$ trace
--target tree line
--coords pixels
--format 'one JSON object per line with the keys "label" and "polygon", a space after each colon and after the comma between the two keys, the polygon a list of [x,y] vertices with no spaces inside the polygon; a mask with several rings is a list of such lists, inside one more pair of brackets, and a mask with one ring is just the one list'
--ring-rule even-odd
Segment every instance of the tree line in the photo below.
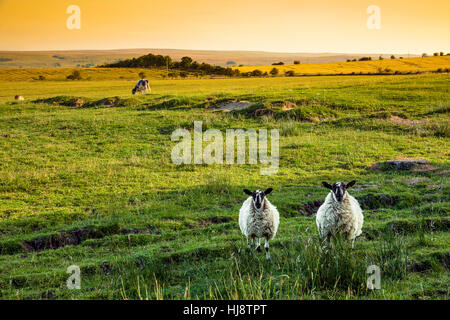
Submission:
{"label": "tree line", "polygon": [[223,67],[206,63],[199,63],[190,57],[184,57],[179,61],[173,61],[170,56],[155,55],[150,53],[141,57],[123,60],[114,63],[98,66],[105,68],[166,68],[169,70],[179,70],[185,72],[189,72],[200,75],[212,75],[235,76],[239,76],[240,74],[239,70],[228,67]]}

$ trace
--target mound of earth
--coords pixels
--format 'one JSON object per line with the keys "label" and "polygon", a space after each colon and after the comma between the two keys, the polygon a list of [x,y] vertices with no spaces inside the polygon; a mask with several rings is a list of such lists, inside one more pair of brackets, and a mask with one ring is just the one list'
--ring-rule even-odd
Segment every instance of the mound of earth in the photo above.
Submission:
{"label": "mound of earth", "polygon": [[415,167],[420,166],[425,166],[429,165],[429,161],[425,159],[413,159],[406,158],[402,159],[397,159],[389,160],[383,163],[378,163],[371,166],[371,169],[374,170],[393,169],[400,170],[410,170]]}
{"label": "mound of earth", "polygon": [[246,109],[254,105],[255,105],[255,103],[247,101],[239,101],[235,100],[233,101],[223,101],[217,104],[218,105],[213,105],[208,108],[212,110],[213,111],[220,111],[225,112],[238,111]]}

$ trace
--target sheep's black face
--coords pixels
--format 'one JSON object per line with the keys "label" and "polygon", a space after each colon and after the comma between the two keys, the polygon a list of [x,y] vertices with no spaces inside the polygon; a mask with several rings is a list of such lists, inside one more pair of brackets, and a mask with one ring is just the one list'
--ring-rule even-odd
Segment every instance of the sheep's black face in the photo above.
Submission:
{"label": "sheep's black face", "polygon": [[244,192],[249,195],[252,196],[253,202],[255,209],[260,210],[262,207],[264,200],[265,196],[270,193],[273,189],[271,188],[269,188],[264,191],[260,190],[256,190],[253,192],[249,191],[248,189],[244,189]]}
{"label": "sheep's black face", "polygon": [[135,93],[136,95],[136,91],[137,91],[135,87],[132,91],[133,96]]}
{"label": "sheep's black face", "polygon": [[343,200],[346,193],[346,190],[354,185],[356,181],[351,181],[350,183],[346,184],[341,182],[337,182],[332,185],[326,182],[321,182],[324,186],[332,191],[334,199],[339,202]]}

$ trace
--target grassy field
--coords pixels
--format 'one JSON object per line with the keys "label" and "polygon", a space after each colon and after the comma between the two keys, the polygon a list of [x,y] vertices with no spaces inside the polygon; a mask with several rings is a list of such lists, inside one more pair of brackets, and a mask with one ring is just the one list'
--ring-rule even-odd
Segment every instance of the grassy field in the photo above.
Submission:
{"label": "grassy field", "polygon": [[[445,69],[450,68],[450,56],[435,57],[416,58],[392,59],[365,61],[330,63],[310,64],[288,65],[281,65],[273,66],[273,65],[253,67],[249,66],[239,67],[240,72],[250,72],[256,69],[260,70],[263,72],[270,72],[274,67],[278,69],[282,75],[285,71],[293,71],[297,74],[301,75],[318,74],[342,74],[377,73],[385,72],[389,73],[402,72],[412,72],[435,71],[440,68]],[[386,71],[387,69],[391,71]]]}
{"label": "grassy field", "polygon": [[[339,75],[343,74],[348,75],[355,74],[359,75],[379,73],[393,74],[397,71],[403,73],[427,72],[440,70],[443,71],[450,69],[450,56],[444,56],[442,57],[435,57],[387,60],[377,61],[364,61],[333,63],[326,63],[274,66],[270,65],[264,66],[256,66],[242,67],[238,68],[242,73],[246,72],[250,72],[256,69],[269,73],[275,66],[279,71],[279,76],[283,76],[285,71],[294,71],[295,75]],[[139,73],[143,72],[148,79],[162,79],[168,76],[168,72],[166,69],[114,68],[0,68],[0,82],[5,81],[5,83],[17,81],[66,81],[66,78],[76,70],[80,72],[82,79],[86,81],[104,81],[119,80],[136,81],[139,77]],[[174,73],[179,77],[180,70],[169,70],[169,73]],[[48,84],[41,86],[45,88],[52,86],[55,84]],[[189,74],[187,78],[194,78],[193,74]],[[75,82],[72,86],[79,87]],[[45,80],[39,80],[40,75]],[[205,76],[207,79],[211,76]]]}
{"label": "grassy field", "polygon": [[[130,91],[134,82],[126,80],[72,81],[13,81],[4,76],[0,81],[0,298],[8,299],[368,299],[450,299],[449,171],[449,106],[449,75],[445,73],[401,76],[290,77],[240,79],[152,80],[152,94],[131,97]],[[260,176],[260,165],[176,165],[171,162],[171,133],[178,128],[193,129],[193,121],[203,121],[203,128],[280,129],[280,168],[276,175]],[[365,220],[362,236],[351,251],[346,243],[339,242],[326,254],[318,244],[315,218],[305,214],[313,201],[324,199],[328,191],[319,184],[323,181],[347,181],[357,179],[357,185],[350,191],[363,205]],[[277,237],[271,244],[272,263],[266,262],[263,254],[247,250],[237,222],[239,208],[246,197],[242,189],[275,188],[269,199],[280,210],[281,222]],[[426,158],[430,164],[405,171],[371,167],[392,158]],[[256,107],[241,112],[219,113],[204,108],[225,99],[247,100],[257,103]],[[366,267],[377,264],[382,272],[381,290],[366,290]],[[66,288],[67,269],[71,264],[81,267],[81,291]],[[114,96],[114,107],[102,105],[98,100]],[[287,101],[295,103],[295,109],[282,110],[280,103]],[[14,94],[23,94],[26,100],[22,103],[13,102]],[[77,99],[85,101],[85,107],[70,107]]]}
{"label": "grassy field", "polygon": [[[235,62],[236,65],[265,65],[281,61],[287,64],[291,63],[295,60],[300,60],[304,63],[342,62],[348,59],[358,59],[363,56],[359,54],[321,53],[285,53],[254,51],[227,51],[205,50],[161,49],[147,48],[149,49],[94,50],[68,51],[0,51],[0,68],[50,68],[54,67],[71,68],[83,66],[102,65],[106,63],[111,63],[121,60],[135,58],[150,53],[170,56],[175,60],[181,60],[182,57],[188,56],[199,62],[203,62],[216,65],[226,66],[228,62]],[[366,54],[374,59],[378,58],[379,54]],[[392,54],[384,54],[383,57],[388,57]]]}

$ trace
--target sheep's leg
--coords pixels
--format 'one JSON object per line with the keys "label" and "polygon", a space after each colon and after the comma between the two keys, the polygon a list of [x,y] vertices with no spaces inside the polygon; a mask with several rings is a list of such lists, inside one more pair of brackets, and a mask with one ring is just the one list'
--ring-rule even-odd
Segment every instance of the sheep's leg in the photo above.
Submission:
{"label": "sheep's leg", "polygon": [[269,242],[267,238],[265,240],[265,245],[264,245],[266,254],[266,258],[269,262],[271,260],[269,252]]}
{"label": "sheep's leg", "polygon": [[251,245],[253,245],[254,240],[252,237],[250,240],[250,237],[247,237],[247,248],[250,249],[251,247]]}
{"label": "sheep's leg", "polygon": [[353,238],[351,241],[351,248],[354,249],[354,243],[356,238]]}
{"label": "sheep's leg", "polygon": [[260,243],[260,239],[258,238],[256,238],[256,250],[259,252],[261,252]]}

